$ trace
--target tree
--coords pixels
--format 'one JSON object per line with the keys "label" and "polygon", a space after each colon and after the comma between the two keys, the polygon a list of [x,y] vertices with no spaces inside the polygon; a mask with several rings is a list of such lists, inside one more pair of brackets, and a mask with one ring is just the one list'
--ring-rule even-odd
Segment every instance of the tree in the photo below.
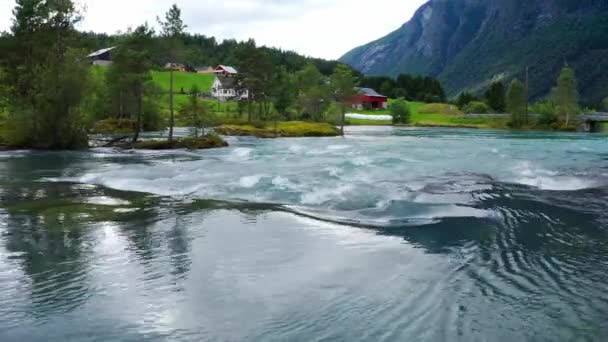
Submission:
{"label": "tree", "polygon": [[527,124],[526,110],[527,104],[525,87],[518,79],[514,79],[511,83],[508,89],[507,94],[506,101],[507,109],[511,115],[511,123],[512,127],[519,128]]}
{"label": "tree", "polygon": [[467,114],[487,114],[492,113],[492,108],[489,107],[486,103],[479,101],[471,101],[473,102],[469,102],[463,109],[463,112]]}
{"label": "tree", "polygon": [[281,66],[274,72],[272,96],[274,108],[281,117],[288,118],[288,109],[295,103],[297,90],[294,83],[293,77],[289,74],[284,66]]}
{"label": "tree", "polygon": [[344,128],[346,109],[349,104],[352,103],[353,98],[357,93],[355,88],[356,84],[356,80],[350,68],[343,64],[339,64],[330,79],[330,82],[334,96],[337,102],[339,102],[341,106],[341,134],[344,135]]}
{"label": "tree", "polygon": [[456,101],[456,105],[461,109],[462,109],[468,104],[473,101],[478,101],[478,98],[474,95],[466,91],[460,93]]}
{"label": "tree", "polygon": [[497,81],[492,84],[489,89],[485,92],[484,96],[487,103],[494,110],[499,113],[504,113],[506,109],[505,89],[502,81]]}
{"label": "tree", "polygon": [[608,97],[607,97],[602,101],[603,109],[604,111],[608,112]]}
{"label": "tree", "polygon": [[190,89],[190,94],[188,98],[188,102],[182,106],[179,112],[180,115],[185,124],[194,128],[195,137],[199,137],[199,128],[204,136],[205,134],[205,129],[212,126],[216,123],[216,119],[204,102],[200,101],[199,95],[201,90],[195,85]]}
{"label": "tree", "polygon": [[327,80],[313,64],[308,64],[296,74],[298,93],[298,110],[304,118],[309,118],[318,121],[322,121],[322,116],[330,105],[331,101],[330,95],[331,91],[329,88]]}
{"label": "tree", "polygon": [[578,103],[577,81],[575,75],[574,70],[567,66],[565,66],[561,71],[557,81],[557,86],[553,91],[554,100],[557,106],[558,113],[564,120],[564,126],[565,128],[569,127],[571,115],[576,115],[580,111]]}
{"label": "tree", "polygon": [[[181,11],[177,5],[174,3],[165,15],[165,19],[163,22],[159,17],[157,20],[161,27],[161,34],[165,39],[170,58],[169,63],[174,64],[176,58],[180,55],[183,48],[177,39],[182,36],[187,27],[183,22],[181,18]],[[170,69],[170,82],[169,93],[170,111],[169,134],[169,141],[173,140],[175,122],[174,109],[174,71],[172,66]]]}
{"label": "tree", "polygon": [[410,108],[407,102],[403,99],[399,99],[395,101],[390,105],[390,111],[393,118],[393,124],[406,124],[410,123],[411,119],[411,113]]}
{"label": "tree", "polygon": [[253,102],[255,101],[259,106],[259,116],[263,115],[263,109],[268,107],[267,105],[272,91],[273,75],[273,63],[267,51],[261,48],[257,48],[254,40],[250,38],[237,52],[237,68],[239,72],[236,77],[237,83],[242,90],[247,90],[249,94],[247,99],[248,107],[248,120],[252,122],[253,116]]}
{"label": "tree", "polygon": [[80,109],[89,75],[86,63],[81,57],[81,52],[71,48],[77,36],[74,26],[82,19],[71,0],[54,1],[32,0],[17,0],[13,13],[14,17],[8,49],[3,58],[3,68],[2,83],[10,86],[7,91],[10,113],[8,125],[12,134],[11,143],[18,146],[51,149],[79,148],[88,144]]}
{"label": "tree", "polygon": [[161,27],[161,32],[162,36],[167,37],[177,37],[183,34],[187,26],[183,22],[181,18],[181,9],[176,5],[178,4],[173,4],[172,6],[165,15],[165,19],[163,22],[159,17],[157,20]]}
{"label": "tree", "polygon": [[[150,49],[153,42],[154,31],[146,25],[138,26],[133,32],[128,34],[117,48],[113,56],[114,62],[108,72],[108,83],[112,85],[111,93],[114,101],[119,104],[120,117],[127,117],[132,118],[131,113],[126,113],[125,109],[131,108],[134,112],[136,120],[133,139],[134,143],[138,141],[139,134],[143,128],[144,92],[147,84],[151,79],[151,70],[153,66]],[[134,106],[127,106],[130,102]]]}

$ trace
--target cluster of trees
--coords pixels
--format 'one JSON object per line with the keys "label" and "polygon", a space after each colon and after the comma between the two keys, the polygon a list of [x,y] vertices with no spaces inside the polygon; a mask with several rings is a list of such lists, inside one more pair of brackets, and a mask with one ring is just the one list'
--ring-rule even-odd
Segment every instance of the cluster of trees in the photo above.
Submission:
{"label": "cluster of trees", "polygon": [[0,64],[1,76],[0,83],[4,89],[8,110],[7,126],[8,138],[13,145],[53,149],[84,146],[87,142],[86,132],[82,123],[82,100],[89,83],[89,69],[86,61],[81,58],[84,52],[73,47],[77,34],[73,26],[82,19],[71,1],[17,0],[10,34],[3,37],[3,46]]}
{"label": "cluster of trees", "polygon": [[372,88],[384,95],[390,98],[403,98],[409,101],[416,101],[430,103],[446,102],[446,94],[439,80],[426,76],[415,76],[406,74],[402,74],[395,78],[373,76],[375,77],[361,77],[360,83],[362,87]]}
{"label": "cluster of trees", "polygon": [[[243,42],[231,39],[220,41],[213,37],[208,37],[204,35],[189,33],[184,30],[188,27],[184,25],[178,33],[180,52],[178,57],[180,63],[185,64],[190,71],[194,71],[194,67],[207,66],[216,66],[220,64],[229,65],[236,65],[239,60],[239,52],[248,42]],[[303,56],[295,52],[274,48],[258,47],[270,56],[273,65],[284,66],[288,72],[294,72],[300,70],[308,64],[313,64],[323,75],[328,76],[332,74],[339,62]],[[130,34],[127,32],[111,35],[103,33],[79,32],[77,37],[79,46],[88,51],[94,51],[113,46],[119,45],[124,36]],[[161,65],[172,59],[176,59],[172,51],[167,49],[166,40],[164,35],[152,37],[155,42],[150,50],[151,59],[154,64]],[[172,8],[166,15],[175,15],[175,8]],[[167,23],[170,18],[166,16],[160,22]],[[165,33],[164,24],[160,24],[161,29]]]}
{"label": "cluster of trees", "polygon": [[[513,80],[506,90],[502,81],[495,81],[481,97],[465,91],[459,95],[455,102],[465,113],[475,113],[479,114],[494,113],[511,113],[511,126],[518,128],[532,124],[529,114],[534,114],[540,116],[536,124],[545,127],[566,129],[573,125],[573,118],[582,112],[579,103],[579,98],[577,90],[577,82],[574,70],[568,66],[563,66],[555,86],[547,98],[531,105],[528,102],[528,92],[525,85],[518,79]],[[608,110],[608,99],[606,99],[603,106]]]}
{"label": "cluster of trees", "polygon": [[[159,22],[161,30],[158,34],[146,24],[116,36],[101,35],[78,32],[74,27],[83,17],[75,8],[73,1],[17,0],[13,13],[15,17],[11,31],[0,35],[0,112],[5,118],[8,143],[14,146],[53,149],[79,148],[87,145],[87,130],[96,122],[111,119],[134,129],[133,142],[137,141],[143,129],[156,130],[167,126],[159,108],[166,95],[152,80],[152,71],[169,61],[193,65],[234,64],[239,70],[238,85],[249,90],[250,98],[239,103],[240,114],[247,113],[247,120],[304,119],[342,123],[347,102],[354,94],[358,75],[351,68],[338,63],[303,57],[294,53],[257,46],[254,40],[244,42],[226,41],[218,43],[212,38],[186,34],[179,8],[175,4]],[[198,96],[202,90],[194,88],[187,102],[176,108],[173,97],[173,91],[169,90],[169,140],[173,140],[173,129],[177,115],[186,123],[203,130],[217,120],[212,111]],[[116,45],[112,55],[113,63],[108,69],[92,68],[85,56],[92,50]]]}
{"label": "cluster of trees", "polygon": [[465,91],[460,94],[456,100],[455,103],[462,111],[468,114],[474,113],[476,114],[499,113],[506,113],[506,90],[502,81],[496,81],[491,84],[481,98],[472,93]]}

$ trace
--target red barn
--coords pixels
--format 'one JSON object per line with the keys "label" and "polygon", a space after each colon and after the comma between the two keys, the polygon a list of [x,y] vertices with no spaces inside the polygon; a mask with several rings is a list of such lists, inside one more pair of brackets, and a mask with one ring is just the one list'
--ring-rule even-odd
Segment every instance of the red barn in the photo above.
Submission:
{"label": "red barn", "polygon": [[388,97],[385,96],[378,93],[373,89],[369,88],[357,88],[359,95],[355,96],[353,103],[353,108],[361,110],[366,109],[366,110],[377,109],[384,109],[388,108]]}

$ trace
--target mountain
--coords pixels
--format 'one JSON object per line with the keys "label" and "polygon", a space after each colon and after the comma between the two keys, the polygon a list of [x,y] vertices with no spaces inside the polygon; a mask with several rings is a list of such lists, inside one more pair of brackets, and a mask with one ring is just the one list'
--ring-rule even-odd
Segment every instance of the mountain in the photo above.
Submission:
{"label": "mountain", "polygon": [[515,77],[524,79],[526,66],[530,67],[530,97],[539,98],[548,94],[556,79],[560,68],[567,63],[576,70],[579,83],[579,91],[586,102],[595,103],[608,95],[608,0],[430,0],[417,11],[412,19],[397,30],[382,38],[348,52],[340,60],[369,75],[380,76],[395,76],[401,73],[408,73],[433,76],[441,80],[449,95],[454,96],[464,90],[479,92],[486,88],[492,81],[500,79],[509,81]]}

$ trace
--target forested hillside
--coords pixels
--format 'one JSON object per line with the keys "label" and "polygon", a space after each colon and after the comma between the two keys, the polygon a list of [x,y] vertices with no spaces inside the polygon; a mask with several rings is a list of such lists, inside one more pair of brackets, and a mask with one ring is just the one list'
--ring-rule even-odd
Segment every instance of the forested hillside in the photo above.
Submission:
{"label": "forested hillside", "polygon": [[[247,43],[234,40],[218,41],[216,38],[198,34],[193,34],[185,32],[179,38],[180,43],[178,47],[180,52],[178,57],[171,57],[170,50],[163,42],[162,36],[155,36],[151,51],[154,62],[159,66],[172,59],[184,64],[191,68],[198,66],[238,65],[237,51]],[[292,51],[287,51],[275,48],[259,47],[271,56],[273,64],[285,66],[288,71],[293,72],[301,69],[307,64],[311,63],[317,67],[322,74],[327,75],[332,74],[338,62],[299,55]],[[88,51],[94,51],[117,45],[124,36],[118,35],[111,35],[89,32],[79,32],[79,46]]]}
{"label": "forested hillside", "polygon": [[608,1],[590,0],[534,0],[528,1],[506,0],[432,0],[419,9],[411,21],[387,36],[347,53],[341,60],[370,75],[384,75],[393,76],[403,73],[409,73],[434,76],[441,80],[450,96],[455,96],[465,90],[481,93],[495,80],[502,79],[506,83],[515,77],[523,79],[526,67],[530,67],[530,96],[537,99],[549,94],[555,77],[566,62],[574,69],[579,80],[579,93],[587,103],[598,104],[608,93]]}

